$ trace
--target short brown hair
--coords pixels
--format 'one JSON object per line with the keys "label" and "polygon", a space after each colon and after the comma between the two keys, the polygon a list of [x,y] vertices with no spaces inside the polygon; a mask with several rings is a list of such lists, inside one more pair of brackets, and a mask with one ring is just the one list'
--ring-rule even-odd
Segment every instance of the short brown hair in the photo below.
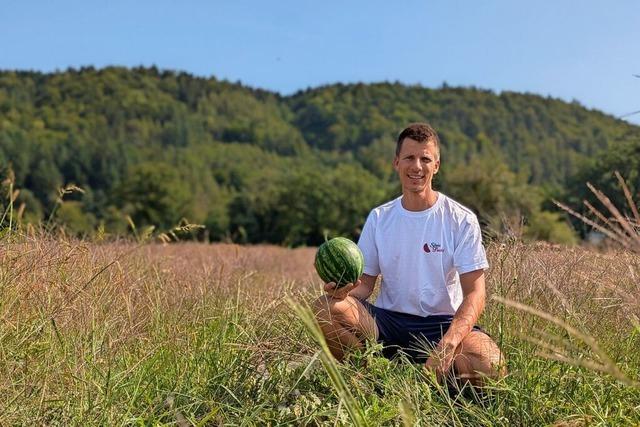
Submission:
{"label": "short brown hair", "polygon": [[409,138],[421,143],[427,143],[432,142],[436,147],[439,159],[439,138],[435,129],[426,123],[412,123],[403,130],[399,135],[396,144],[396,157],[400,153],[402,144],[405,138]]}

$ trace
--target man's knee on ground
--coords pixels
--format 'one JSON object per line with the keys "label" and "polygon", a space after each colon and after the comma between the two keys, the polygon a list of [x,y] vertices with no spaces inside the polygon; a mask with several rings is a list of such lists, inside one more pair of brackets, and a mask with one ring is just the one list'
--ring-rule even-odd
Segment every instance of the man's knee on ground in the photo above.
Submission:
{"label": "man's knee on ground", "polygon": [[491,378],[499,378],[502,371],[504,362],[499,351],[495,353],[460,354],[455,360],[465,367],[467,371],[480,373]]}
{"label": "man's knee on ground", "polygon": [[466,379],[474,385],[482,385],[484,378],[498,379],[506,376],[506,366],[504,356],[496,344],[488,337],[488,336],[481,339],[469,340],[467,343],[463,342],[460,352],[456,356],[454,362],[454,368],[458,376],[464,380]]}
{"label": "man's knee on ground", "polygon": [[327,321],[331,322],[336,319],[340,319],[348,316],[350,310],[352,309],[350,301],[348,299],[340,300],[334,299],[327,295],[322,295],[312,303],[312,309],[314,314],[318,320]]}

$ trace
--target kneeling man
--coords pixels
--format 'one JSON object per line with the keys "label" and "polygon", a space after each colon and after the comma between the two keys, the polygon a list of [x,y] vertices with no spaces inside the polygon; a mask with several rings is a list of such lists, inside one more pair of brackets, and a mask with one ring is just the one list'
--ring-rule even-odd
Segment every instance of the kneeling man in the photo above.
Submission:
{"label": "kneeling man", "polygon": [[[373,209],[367,219],[358,243],[365,260],[364,275],[355,283],[336,289],[334,283],[325,284],[326,294],[315,302],[315,312],[333,355],[340,360],[349,348],[361,347],[365,339],[374,338],[383,344],[383,354],[391,358],[399,349],[416,361],[435,371],[439,378],[449,375],[480,386],[484,377],[495,378],[503,374],[504,365],[501,353],[494,341],[475,324],[485,305],[485,282],[484,271],[488,266],[478,221],[474,213],[445,195],[432,189],[432,178],[440,168],[438,135],[430,125],[418,123],[405,128],[398,137],[394,165],[402,185],[402,196]],[[367,301],[373,291],[378,275],[382,275],[379,295],[373,305]]]}

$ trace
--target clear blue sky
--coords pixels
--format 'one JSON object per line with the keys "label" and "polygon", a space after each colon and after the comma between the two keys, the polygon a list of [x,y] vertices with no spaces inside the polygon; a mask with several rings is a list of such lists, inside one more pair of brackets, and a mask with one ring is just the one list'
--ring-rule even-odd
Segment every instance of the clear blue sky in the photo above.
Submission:
{"label": "clear blue sky", "polygon": [[[640,79],[632,76],[640,73],[640,0],[590,1],[482,1],[478,0],[404,1],[352,0],[194,1],[142,0],[134,1],[0,0],[0,69],[63,70],[70,66],[147,65],[186,71],[202,76],[214,76],[288,94],[300,89],[335,82],[396,80],[432,87],[448,84],[535,93],[573,100],[618,116],[640,109]],[[628,119],[640,124],[639,114]]]}

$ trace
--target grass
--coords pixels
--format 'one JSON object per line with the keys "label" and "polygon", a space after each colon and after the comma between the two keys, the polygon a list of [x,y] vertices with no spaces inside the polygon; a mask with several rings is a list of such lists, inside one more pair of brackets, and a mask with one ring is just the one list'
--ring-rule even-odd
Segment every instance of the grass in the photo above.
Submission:
{"label": "grass", "polygon": [[303,304],[320,294],[321,285],[313,269],[314,248],[289,249],[266,246],[241,247],[237,245],[90,243],[62,238],[11,236],[0,243],[0,395],[3,400],[0,425],[352,425],[595,425],[640,425],[640,357],[640,300],[640,256],[626,251],[601,252],[539,244],[494,244],[487,247],[492,267],[487,276],[491,298],[481,322],[505,351],[510,375],[498,382],[491,383],[484,396],[473,397],[470,389],[451,396],[417,365],[377,357],[374,345],[340,365],[327,358],[313,334],[313,322],[304,317]]}

